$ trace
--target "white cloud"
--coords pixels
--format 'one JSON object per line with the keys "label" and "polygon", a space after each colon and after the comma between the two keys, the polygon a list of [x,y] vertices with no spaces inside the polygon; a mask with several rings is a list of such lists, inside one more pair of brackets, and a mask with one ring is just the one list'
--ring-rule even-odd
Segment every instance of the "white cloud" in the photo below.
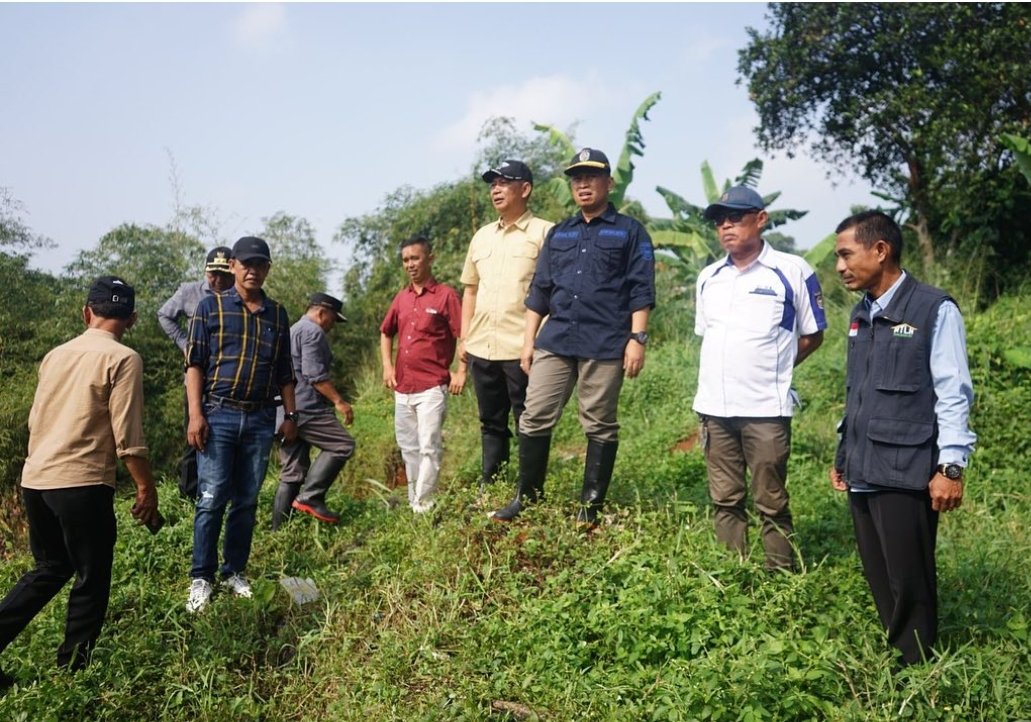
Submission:
{"label": "white cloud", "polygon": [[433,149],[439,152],[465,152],[473,149],[478,135],[485,121],[492,117],[512,117],[520,127],[529,125],[530,121],[550,124],[564,130],[576,120],[590,116],[613,101],[612,95],[598,76],[576,79],[562,75],[530,78],[520,83],[494,87],[488,90],[476,92],[469,98],[464,116],[437,133],[433,141]]}
{"label": "white cloud", "polygon": [[263,3],[246,6],[234,19],[232,25],[232,33],[235,40],[239,45],[250,47],[256,47],[273,39],[284,32],[286,27],[286,9],[282,4],[274,3]]}

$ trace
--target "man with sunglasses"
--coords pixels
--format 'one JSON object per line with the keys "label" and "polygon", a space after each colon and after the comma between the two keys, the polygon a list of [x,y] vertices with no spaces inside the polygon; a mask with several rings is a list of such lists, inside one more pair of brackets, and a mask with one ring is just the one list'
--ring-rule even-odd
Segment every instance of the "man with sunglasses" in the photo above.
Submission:
{"label": "man with sunglasses", "polygon": [[692,408],[699,414],[717,539],[743,557],[747,555],[746,466],[750,472],[753,500],[761,520],[766,569],[790,571],[795,566],[791,539],[793,528],[786,485],[787,462],[790,449],[790,420],[798,399],[791,388],[793,369],[820,346],[826,326],[820,285],[811,267],[800,257],[773,249],[761,234],[769,219],[762,196],[747,186],[732,187],[704,211],[705,218],[713,222],[727,256],[706,267],[697,278],[695,333],[702,337],[697,391]]}
{"label": "man with sunglasses", "polygon": [[276,407],[281,403],[286,416],[278,430],[288,444],[296,438],[298,418],[295,401],[295,379],[291,362],[290,327],[286,309],[261,290],[271,268],[269,245],[261,238],[246,235],[233,246],[230,267],[236,283],[222,294],[208,297],[199,304],[190,324],[186,354],[189,412],[188,443],[198,451],[198,497],[195,509],[193,553],[188,611],[197,613],[206,607],[212,595],[218,564],[218,542],[224,515],[222,585],[238,597],[252,597],[251,586],[243,575],[250,553],[259,490],[265,477],[276,427]]}

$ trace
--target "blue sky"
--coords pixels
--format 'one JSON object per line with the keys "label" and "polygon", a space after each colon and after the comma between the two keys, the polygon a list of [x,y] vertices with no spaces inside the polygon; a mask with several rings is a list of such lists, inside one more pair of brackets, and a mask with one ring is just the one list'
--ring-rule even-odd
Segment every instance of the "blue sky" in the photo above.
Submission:
{"label": "blue sky", "polygon": [[642,127],[646,144],[630,193],[656,215],[666,209],[654,188],[662,184],[697,202],[703,198],[699,166],[708,159],[719,179],[735,176],[747,160],[759,155],[766,163],[761,192],[783,191],[776,206],[810,210],[809,217],[784,228],[805,248],[819,241],[857,203],[876,204],[864,182],[838,177],[828,181],[825,167],[805,157],[764,156],[754,144],[756,117],[743,86],[736,85],[737,50],[747,42],[745,27],[765,28],[763,4],[189,4],[0,4],[0,180],[23,205],[28,226],[58,243],[57,249],[35,259],[35,265],[54,272],[121,222],[167,224],[176,205],[170,174],[174,157],[182,203],[209,207],[224,241],[261,228],[261,219],[280,210],[309,219],[330,256],[344,261],[347,251],[329,240],[346,217],[374,211],[385,195],[403,184],[423,188],[472,173],[478,130],[490,116],[511,116],[528,132],[532,120],[576,129],[576,143],[601,148],[615,159],[635,108],[654,90],[664,94]]}

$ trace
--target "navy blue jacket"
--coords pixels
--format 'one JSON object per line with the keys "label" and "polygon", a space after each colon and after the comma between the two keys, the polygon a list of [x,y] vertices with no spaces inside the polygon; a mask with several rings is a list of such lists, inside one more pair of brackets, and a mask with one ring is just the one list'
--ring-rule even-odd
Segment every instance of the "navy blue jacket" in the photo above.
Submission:
{"label": "navy blue jacket", "polygon": [[525,303],[528,308],[547,318],[536,340],[536,347],[562,356],[600,360],[622,359],[631,328],[631,316],[634,311],[654,307],[655,300],[653,247],[648,233],[638,221],[617,212],[611,203],[604,213],[587,223],[580,212],[553,227],[545,239]]}

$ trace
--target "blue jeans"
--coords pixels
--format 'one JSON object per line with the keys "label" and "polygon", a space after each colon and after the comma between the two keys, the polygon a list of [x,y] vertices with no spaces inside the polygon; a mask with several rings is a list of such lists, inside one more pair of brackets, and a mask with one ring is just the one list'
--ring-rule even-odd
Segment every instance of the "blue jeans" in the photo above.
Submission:
{"label": "blue jeans", "polygon": [[258,493],[266,475],[275,429],[275,408],[247,412],[209,405],[204,409],[210,432],[204,450],[198,453],[198,496],[195,509],[193,555],[190,578],[203,578],[214,583],[218,559],[218,541],[224,514],[226,518],[223,551],[222,575],[227,576],[244,571],[249,557],[256,514]]}

